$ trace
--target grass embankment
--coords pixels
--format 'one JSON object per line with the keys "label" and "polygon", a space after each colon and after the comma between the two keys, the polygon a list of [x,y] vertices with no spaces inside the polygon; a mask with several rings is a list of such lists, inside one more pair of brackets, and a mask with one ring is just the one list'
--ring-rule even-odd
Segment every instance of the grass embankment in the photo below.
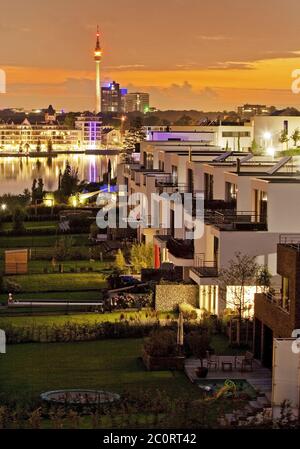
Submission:
{"label": "grass embankment", "polygon": [[26,293],[49,292],[72,291],[84,291],[101,289],[107,286],[105,276],[98,273],[63,273],[61,274],[45,274],[31,275],[9,276],[6,279],[19,284],[22,288],[22,292]]}

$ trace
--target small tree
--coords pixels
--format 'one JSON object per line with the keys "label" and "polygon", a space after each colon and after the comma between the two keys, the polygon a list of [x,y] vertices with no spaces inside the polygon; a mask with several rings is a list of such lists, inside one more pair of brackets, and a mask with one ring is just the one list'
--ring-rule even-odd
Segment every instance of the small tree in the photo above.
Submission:
{"label": "small tree", "polygon": [[151,268],[153,268],[153,245],[149,244],[134,244],[131,249],[130,260],[133,269],[136,273],[140,273],[142,269]]}
{"label": "small tree", "polygon": [[[243,255],[239,252],[235,254],[235,259],[230,261],[227,269],[221,270],[219,278],[219,284],[225,295],[227,303],[227,306],[235,311],[238,317],[240,326],[245,315],[245,313],[251,308],[250,299],[246,299],[245,292],[247,286],[258,285],[258,279],[260,268],[256,262],[256,258],[247,255]],[[230,294],[228,299],[227,297],[227,288],[230,287]],[[240,335],[238,335],[238,342],[240,345]]]}
{"label": "small tree", "polygon": [[175,123],[176,126],[189,126],[193,125],[193,119],[189,116],[186,114],[182,115]]}
{"label": "small tree", "polygon": [[13,217],[13,231],[17,233],[21,233],[25,231],[24,221],[26,217],[26,213],[25,212],[22,208],[18,207],[17,207],[14,212]]}
{"label": "small tree", "polygon": [[44,196],[44,185],[42,177],[37,180],[35,178],[33,181],[32,187],[32,191],[31,196],[33,205],[34,203],[35,205],[37,201],[42,201]]}
{"label": "small tree", "polygon": [[206,332],[200,333],[195,331],[190,333],[187,338],[187,342],[190,350],[194,357],[195,357],[200,360],[201,366],[202,368],[203,366],[203,359],[205,359],[207,354],[207,350],[208,352],[210,348],[210,342],[211,340],[208,332]]}
{"label": "small tree", "polygon": [[292,135],[291,138],[294,142],[294,146],[297,147],[298,145],[298,143],[300,139],[300,132],[298,128],[297,128]]}
{"label": "small tree", "polygon": [[288,150],[288,146],[289,140],[288,134],[286,130],[283,130],[280,135],[279,140],[280,143],[285,144],[286,144],[286,150]]}
{"label": "small tree", "polygon": [[126,261],[123,253],[121,249],[119,249],[116,255],[115,264],[116,269],[120,272],[122,273],[123,272],[126,270]]}
{"label": "small tree", "polygon": [[259,268],[257,276],[257,285],[261,286],[263,287],[265,291],[270,288],[272,275],[271,274],[269,271],[267,266],[263,266]]}
{"label": "small tree", "polygon": [[149,355],[153,357],[167,357],[172,356],[176,354],[177,345],[176,338],[176,334],[173,330],[167,329],[159,329],[151,331],[149,337],[145,339],[144,344],[144,351]]}
{"label": "small tree", "polygon": [[60,193],[61,193],[63,197],[67,197],[67,198],[77,193],[79,184],[78,169],[73,169],[67,160],[65,169],[63,173],[60,178]]}
{"label": "small tree", "polygon": [[50,138],[47,142],[47,150],[49,153],[53,151],[53,144],[51,139]]}
{"label": "small tree", "polygon": [[74,241],[72,236],[61,236],[57,241],[55,247],[55,258],[58,260],[62,261],[66,260],[70,258]]}
{"label": "small tree", "polygon": [[146,136],[145,132],[144,132],[142,119],[140,117],[136,117],[131,126],[125,137],[123,146],[125,154],[130,154],[135,151],[137,144],[138,144],[144,140],[145,140]]}
{"label": "small tree", "polygon": [[258,145],[255,139],[253,139],[251,146],[251,151],[254,155],[258,155],[261,154],[261,149]]}

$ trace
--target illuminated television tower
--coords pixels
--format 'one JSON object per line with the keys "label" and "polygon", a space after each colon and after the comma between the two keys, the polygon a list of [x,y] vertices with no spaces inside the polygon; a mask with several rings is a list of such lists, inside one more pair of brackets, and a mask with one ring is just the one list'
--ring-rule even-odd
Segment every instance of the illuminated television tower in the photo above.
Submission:
{"label": "illuminated television tower", "polygon": [[100,66],[102,59],[102,50],[100,44],[100,38],[99,25],[97,28],[97,37],[95,50],[94,54],[94,58],[96,63],[96,114],[100,113],[101,111],[101,83]]}

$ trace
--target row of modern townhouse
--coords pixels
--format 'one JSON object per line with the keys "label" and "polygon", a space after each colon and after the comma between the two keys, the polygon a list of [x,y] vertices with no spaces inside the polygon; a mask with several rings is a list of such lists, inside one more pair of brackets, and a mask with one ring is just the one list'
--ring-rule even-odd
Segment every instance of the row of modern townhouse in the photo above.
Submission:
{"label": "row of modern townhouse", "polygon": [[[256,257],[258,263],[266,267],[273,276],[272,281],[275,291],[281,290],[283,279],[277,272],[277,246],[281,239],[293,240],[299,229],[300,209],[297,202],[300,186],[300,175],[297,169],[297,158],[286,157],[276,160],[270,156],[254,156],[249,152],[230,152],[205,143],[202,135],[199,141],[185,142],[159,141],[143,142],[141,146],[140,161],[128,162],[120,165],[118,171],[118,184],[126,185],[130,194],[137,193],[142,194],[151,205],[151,194],[156,193],[182,194],[187,192],[193,195],[202,192],[204,199],[204,220],[202,236],[191,241],[186,238],[187,229],[174,226],[175,203],[170,199],[171,215],[169,227],[164,226],[162,216],[155,228],[142,222],[138,229],[138,237],[140,241],[154,244],[156,269],[169,263],[182,268],[182,279],[196,283],[199,287],[199,298],[198,307],[214,314],[221,315],[231,302],[232,287],[228,286],[227,292],[221,292],[218,281],[220,269],[226,269],[237,252]],[[254,296],[258,288],[250,284],[246,289],[245,294],[250,305],[248,314],[253,315],[254,309]]]}

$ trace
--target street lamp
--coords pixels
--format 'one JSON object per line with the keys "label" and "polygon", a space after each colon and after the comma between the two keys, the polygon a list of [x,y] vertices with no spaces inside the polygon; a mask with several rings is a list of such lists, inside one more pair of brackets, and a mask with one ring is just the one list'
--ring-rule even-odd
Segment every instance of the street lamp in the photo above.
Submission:
{"label": "street lamp", "polygon": [[271,140],[272,136],[273,135],[269,132],[265,132],[263,135],[264,140],[268,141]]}
{"label": "street lamp", "polygon": [[269,146],[271,145],[272,135],[270,132],[267,131],[263,133],[264,146],[265,150]]}
{"label": "street lamp", "polygon": [[4,203],[2,203],[1,206],[1,211],[4,211],[2,212],[6,211],[7,207],[8,206]]}
{"label": "street lamp", "polygon": [[270,146],[270,147],[267,148],[267,154],[273,158],[274,158],[275,154],[275,148]]}

